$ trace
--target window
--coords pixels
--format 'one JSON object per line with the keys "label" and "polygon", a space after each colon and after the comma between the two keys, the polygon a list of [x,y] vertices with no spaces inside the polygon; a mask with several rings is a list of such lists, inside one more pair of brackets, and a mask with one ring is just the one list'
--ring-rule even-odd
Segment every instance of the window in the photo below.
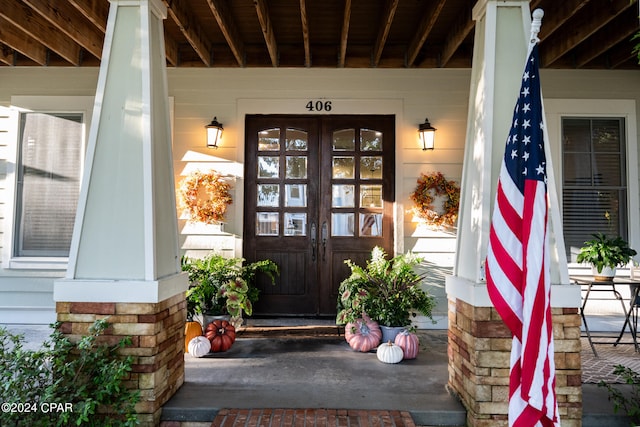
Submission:
{"label": "window", "polygon": [[20,117],[16,169],[16,211],[14,229],[13,257],[68,257],[80,187],[84,131],[84,113],[63,113],[21,112]]}
{"label": "window", "polygon": [[610,235],[619,235],[628,240],[628,196],[626,163],[625,120],[621,118],[612,118],[562,117],[563,185],[563,224],[566,248],[569,256],[577,251],[593,233],[600,232]]}

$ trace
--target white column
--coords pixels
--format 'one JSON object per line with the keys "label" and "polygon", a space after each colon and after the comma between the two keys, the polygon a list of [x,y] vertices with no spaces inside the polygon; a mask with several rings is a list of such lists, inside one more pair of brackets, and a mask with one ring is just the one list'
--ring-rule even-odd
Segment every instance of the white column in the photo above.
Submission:
{"label": "white column", "polygon": [[[531,17],[528,0],[479,0],[473,11],[473,17],[476,22],[465,151],[461,188],[461,198],[454,273],[446,279],[447,292],[450,298],[458,298],[475,306],[492,307],[486,288],[484,268],[490,230],[491,212],[495,197],[500,167],[519,89],[530,37]],[[558,253],[555,236],[551,225],[551,282],[567,284],[565,255]],[[553,287],[552,294],[552,305],[567,307],[573,306],[580,301],[578,292],[576,300],[575,287]],[[550,217],[559,220],[559,205],[554,191],[550,191]],[[551,155],[547,155],[547,170],[552,170]],[[549,188],[554,188],[554,183],[549,181]]]}
{"label": "white column", "polygon": [[89,138],[84,172],[66,278],[54,284],[54,301],[134,302],[158,302],[184,291],[188,281],[181,271],[174,186],[164,40],[162,20],[166,18],[166,9],[161,0],[110,0],[110,7]]}

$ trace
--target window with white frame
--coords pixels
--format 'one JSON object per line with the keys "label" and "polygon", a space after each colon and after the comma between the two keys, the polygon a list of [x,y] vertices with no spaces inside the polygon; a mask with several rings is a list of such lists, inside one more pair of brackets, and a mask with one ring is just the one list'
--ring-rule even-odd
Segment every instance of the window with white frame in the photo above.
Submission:
{"label": "window with white frame", "polygon": [[564,116],[561,120],[562,144],[562,206],[565,246],[569,257],[589,239],[593,233],[600,232],[612,236],[621,236],[628,240],[628,203],[629,193],[627,185],[627,144],[625,140],[625,119],[621,117],[576,117]]}
{"label": "window with white frame", "polygon": [[82,163],[84,152],[84,113],[20,112],[16,168],[16,189],[13,252],[13,257],[68,257],[80,187]]}

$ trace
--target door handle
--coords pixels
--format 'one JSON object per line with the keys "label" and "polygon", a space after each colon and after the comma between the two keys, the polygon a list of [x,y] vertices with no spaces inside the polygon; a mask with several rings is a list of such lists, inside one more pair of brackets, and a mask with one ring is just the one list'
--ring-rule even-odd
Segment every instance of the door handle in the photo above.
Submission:
{"label": "door handle", "polygon": [[316,241],[317,231],[315,222],[312,222],[310,229],[311,244],[312,250],[312,261],[316,261]]}
{"label": "door handle", "polygon": [[323,252],[322,259],[324,262],[326,259],[326,246],[328,235],[328,230],[327,223],[325,220],[322,225],[321,235],[322,241]]}

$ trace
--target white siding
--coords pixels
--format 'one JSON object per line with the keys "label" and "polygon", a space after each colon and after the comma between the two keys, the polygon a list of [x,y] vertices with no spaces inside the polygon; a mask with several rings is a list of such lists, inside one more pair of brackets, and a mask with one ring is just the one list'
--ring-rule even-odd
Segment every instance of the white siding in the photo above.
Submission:
{"label": "white siding", "polygon": [[[177,181],[191,169],[213,167],[233,177],[233,201],[224,228],[213,226],[194,226],[183,219],[179,221],[182,248],[186,253],[195,254],[214,248],[231,256],[241,256],[242,225],[244,113],[254,105],[264,114],[309,114],[304,105],[310,100],[332,100],[335,114],[363,114],[358,106],[366,105],[367,113],[390,106],[386,114],[396,114],[397,173],[396,177],[397,251],[412,250],[423,255],[430,267],[429,288],[440,297],[436,314],[446,326],[446,301],[444,295],[444,278],[453,264],[455,237],[452,233],[433,231],[418,225],[408,212],[412,206],[409,197],[421,172],[441,171],[449,179],[460,181],[467,117],[470,70],[450,69],[241,69],[169,68],[168,72],[169,94],[174,100],[174,167]],[[13,95],[39,95],[94,96],[98,68],[0,67],[0,105],[9,106]],[[594,71],[542,70],[542,87],[545,98],[584,99],[629,99],[640,102],[640,71]],[[44,273],[0,269],[0,305],[24,306],[45,304],[49,299],[53,278]],[[219,150],[206,149],[204,126],[215,116],[224,124],[225,131]],[[417,126],[427,118],[437,129],[435,151],[423,152],[418,145]],[[12,189],[5,186],[5,161],[0,166],[0,211],[8,215],[1,202]],[[0,322],[6,321],[3,312],[0,306]],[[6,147],[0,140],[0,155]],[[8,317],[17,315],[5,309]],[[640,211],[629,215],[636,218]],[[46,308],[52,310],[52,300]],[[32,278],[45,275],[46,279]]]}

